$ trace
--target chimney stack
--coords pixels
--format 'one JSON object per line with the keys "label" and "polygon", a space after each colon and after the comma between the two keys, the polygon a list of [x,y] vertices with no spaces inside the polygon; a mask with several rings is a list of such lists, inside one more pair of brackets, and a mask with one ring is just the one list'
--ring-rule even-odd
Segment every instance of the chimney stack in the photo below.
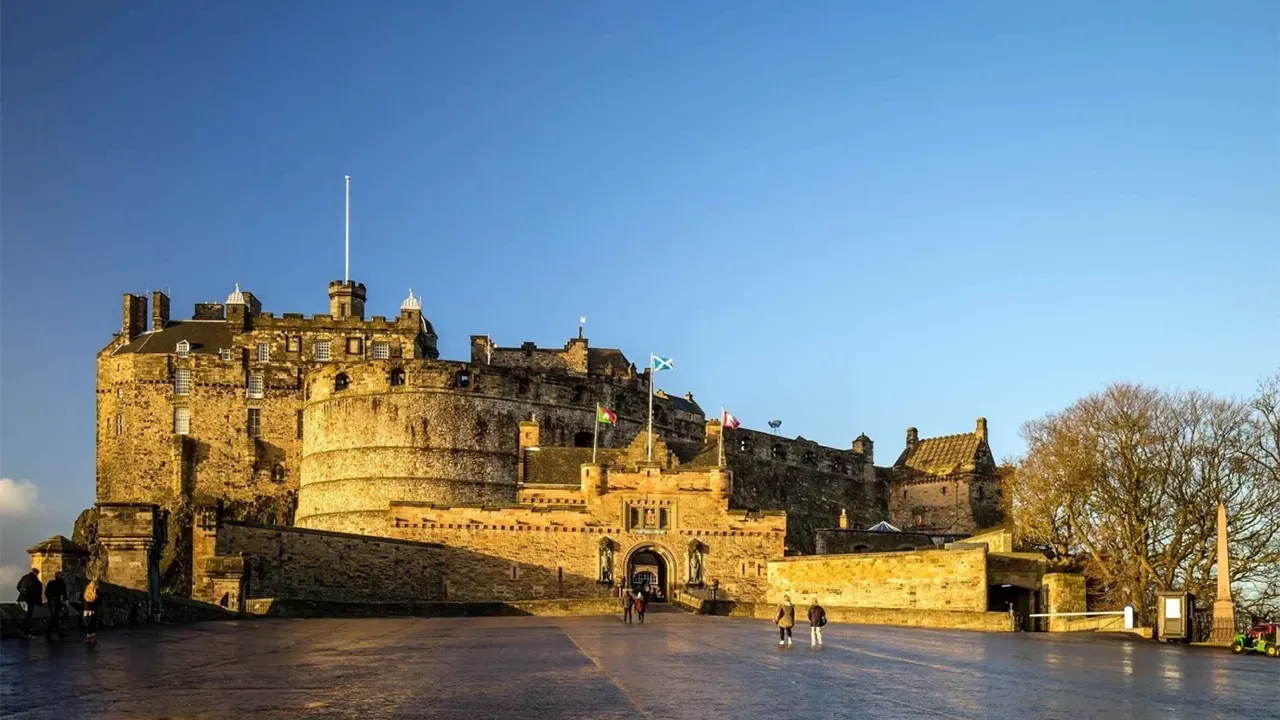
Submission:
{"label": "chimney stack", "polygon": [[988,424],[986,418],[982,417],[979,417],[976,422],[976,433],[980,440],[984,442],[988,441]]}
{"label": "chimney stack", "polygon": [[137,295],[126,293],[123,296],[123,309],[122,334],[126,341],[131,341],[147,331],[147,299],[145,295]]}
{"label": "chimney stack", "polygon": [[155,290],[152,294],[152,331],[158,331],[163,330],[170,318],[170,298],[163,292]]}
{"label": "chimney stack", "polygon": [[914,427],[909,427],[907,430],[906,444],[908,448],[914,447],[918,442],[918,430]]}

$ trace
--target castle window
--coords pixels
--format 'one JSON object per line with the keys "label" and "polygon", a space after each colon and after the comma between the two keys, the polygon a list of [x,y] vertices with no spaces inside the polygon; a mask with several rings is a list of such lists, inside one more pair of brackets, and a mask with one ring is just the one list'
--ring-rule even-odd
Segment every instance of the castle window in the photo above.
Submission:
{"label": "castle window", "polygon": [[173,431],[175,435],[187,435],[190,431],[190,408],[175,408],[174,412]]}
{"label": "castle window", "polygon": [[180,396],[185,396],[190,394],[191,378],[191,370],[183,368],[175,370],[174,387],[174,394]]}
{"label": "castle window", "polygon": [[176,344],[175,352],[180,357],[187,357],[190,351],[190,343],[183,339]]}
{"label": "castle window", "polygon": [[284,464],[278,464],[273,468],[272,475],[272,481],[278,483],[282,483],[285,479],[286,474]]}
{"label": "castle window", "polygon": [[944,485],[941,489],[941,493],[944,497],[947,493],[947,489]]}
{"label": "castle window", "polygon": [[805,452],[803,460],[805,464],[812,465],[815,463],[815,454],[810,450]]}
{"label": "castle window", "polygon": [[262,374],[258,373],[253,373],[248,377],[247,392],[247,397],[253,399],[261,399],[264,395],[264,379]]}
{"label": "castle window", "polygon": [[260,409],[256,408],[249,408],[247,416],[247,427],[246,425],[247,436],[253,438],[259,437],[261,430],[261,426]]}
{"label": "castle window", "polygon": [[985,492],[984,487],[980,486],[977,489],[977,496],[980,501],[985,499]]}
{"label": "castle window", "polygon": [[666,529],[669,527],[669,508],[659,508],[658,518],[659,528]]}
{"label": "castle window", "polygon": [[228,362],[232,361],[232,353],[231,349],[225,348],[219,349],[219,357],[221,361]]}
{"label": "castle window", "polygon": [[591,432],[582,431],[575,434],[573,440],[573,446],[580,448],[590,447],[592,445],[593,435]]}
{"label": "castle window", "polygon": [[406,377],[405,370],[402,368],[394,368],[390,374],[390,386],[401,386],[405,385]]}
{"label": "castle window", "polygon": [[346,351],[348,355],[359,355],[362,353],[363,341],[359,338],[348,338],[346,342]]}
{"label": "castle window", "polygon": [[372,355],[373,359],[389,359],[390,355],[390,346],[388,342],[384,341],[375,341],[372,346]]}
{"label": "castle window", "polygon": [[340,373],[334,377],[334,391],[337,392],[346,390],[349,385],[349,376],[345,373]]}
{"label": "castle window", "polygon": [[771,450],[771,457],[775,459],[785,461],[786,459],[786,452],[784,447],[780,445],[774,445]]}
{"label": "castle window", "polygon": [[256,357],[258,362],[269,362],[270,348],[269,343],[258,343],[256,347]]}
{"label": "castle window", "polygon": [[114,433],[116,437],[122,436],[123,430],[123,417],[122,413],[117,413],[115,417],[114,424]]}
{"label": "castle window", "polygon": [[459,370],[456,376],[456,387],[460,389],[465,389],[470,387],[470,373],[466,370]]}
{"label": "castle window", "polygon": [[749,451],[749,444],[746,438],[744,437],[739,440],[740,451],[745,453]]}
{"label": "castle window", "polygon": [[903,493],[903,498],[904,500],[907,498],[908,494],[908,490],[904,488]]}
{"label": "castle window", "polygon": [[303,411],[300,410],[296,412],[296,438],[300,440],[303,439]]}
{"label": "castle window", "polygon": [[316,340],[314,347],[314,359],[317,361],[329,361],[331,358],[331,341],[327,340]]}
{"label": "castle window", "polygon": [[300,352],[301,348],[301,337],[297,336],[291,336],[287,338],[286,344],[287,342],[286,348],[288,352]]}

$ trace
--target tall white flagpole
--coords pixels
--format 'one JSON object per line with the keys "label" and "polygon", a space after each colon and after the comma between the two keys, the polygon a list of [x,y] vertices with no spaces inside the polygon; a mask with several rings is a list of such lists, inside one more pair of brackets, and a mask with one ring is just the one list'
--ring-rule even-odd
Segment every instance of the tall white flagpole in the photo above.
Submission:
{"label": "tall white flagpole", "polygon": [[654,368],[654,356],[651,352],[650,358],[649,377],[650,381],[649,386],[648,411],[648,426],[647,461],[652,463],[653,439],[653,410],[654,380],[656,372]]}
{"label": "tall white flagpole", "polygon": [[597,460],[598,434],[600,411],[600,406],[597,402],[593,435],[593,446],[592,465],[596,464]]}
{"label": "tall white flagpole", "polygon": [[349,282],[349,249],[350,227],[350,186],[351,176],[345,176],[346,192],[346,198],[344,256],[344,283]]}
{"label": "tall white flagpole", "polygon": [[725,461],[724,454],[725,410],[722,406],[721,423],[721,430],[719,440],[719,465],[724,467]]}

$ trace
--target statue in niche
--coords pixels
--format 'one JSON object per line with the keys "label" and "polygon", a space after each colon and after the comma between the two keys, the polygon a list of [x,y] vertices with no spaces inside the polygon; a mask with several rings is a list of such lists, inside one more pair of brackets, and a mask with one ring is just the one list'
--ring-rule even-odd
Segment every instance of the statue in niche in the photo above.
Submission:
{"label": "statue in niche", "polygon": [[655,510],[652,508],[648,508],[645,512],[644,519],[646,528],[655,528],[657,524],[657,518]]}
{"label": "statue in niche", "polygon": [[690,541],[688,555],[688,584],[693,585],[701,585],[703,582],[703,576],[704,562],[702,544],[695,539]]}
{"label": "statue in niche", "polygon": [[613,550],[611,541],[607,538],[602,538],[599,548],[599,582],[612,584],[613,580]]}

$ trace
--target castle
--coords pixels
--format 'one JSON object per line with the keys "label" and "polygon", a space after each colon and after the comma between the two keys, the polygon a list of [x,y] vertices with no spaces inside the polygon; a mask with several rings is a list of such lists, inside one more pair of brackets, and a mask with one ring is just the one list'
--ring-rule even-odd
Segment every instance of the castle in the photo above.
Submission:
{"label": "castle", "polygon": [[[435,332],[411,290],[394,317],[366,316],[366,287],[354,281],[330,282],[328,315],[265,313],[258,298],[237,286],[224,303],[199,303],[190,320],[172,320],[166,294],[124,295],[122,327],[97,358],[97,507],[77,523],[77,539],[116,547],[119,569],[154,564],[167,592],[220,601],[286,594],[321,597],[469,599],[594,596],[630,581],[664,594],[714,585],[730,597],[762,598],[766,562],[786,554],[813,554],[820,531],[845,529],[852,552],[881,548],[855,539],[882,520],[926,538],[954,539],[1000,523],[1001,489],[983,418],[972,433],[921,439],[913,427],[895,464],[878,468],[871,439],[860,434],[847,450],[745,429],[722,429],[693,399],[652,388],[651,370],[639,371],[618,349],[592,348],[581,331],[561,348],[498,347],[486,336],[472,336],[469,361],[440,360]],[[599,426],[598,452],[593,447],[597,403],[617,412],[616,424]],[[651,391],[654,437],[645,429]]]}

